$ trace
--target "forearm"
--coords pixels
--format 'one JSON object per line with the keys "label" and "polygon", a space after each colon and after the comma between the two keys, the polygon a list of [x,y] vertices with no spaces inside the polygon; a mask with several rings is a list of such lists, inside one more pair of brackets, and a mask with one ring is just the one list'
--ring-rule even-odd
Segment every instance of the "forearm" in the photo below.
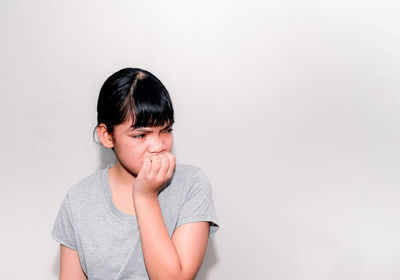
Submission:
{"label": "forearm", "polygon": [[181,263],[176,249],[168,233],[161,211],[157,196],[134,196],[134,202],[140,235],[144,258],[147,270],[149,275],[152,280],[163,279],[172,279],[176,280],[183,279],[183,275]]}

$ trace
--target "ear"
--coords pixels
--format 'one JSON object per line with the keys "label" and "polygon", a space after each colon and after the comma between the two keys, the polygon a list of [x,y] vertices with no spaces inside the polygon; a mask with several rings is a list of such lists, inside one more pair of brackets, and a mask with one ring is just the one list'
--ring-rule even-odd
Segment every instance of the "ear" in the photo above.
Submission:
{"label": "ear", "polygon": [[113,148],[114,146],[112,135],[109,133],[105,124],[102,123],[98,125],[97,129],[97,133],[100,141],[102,145],[106,148]]}

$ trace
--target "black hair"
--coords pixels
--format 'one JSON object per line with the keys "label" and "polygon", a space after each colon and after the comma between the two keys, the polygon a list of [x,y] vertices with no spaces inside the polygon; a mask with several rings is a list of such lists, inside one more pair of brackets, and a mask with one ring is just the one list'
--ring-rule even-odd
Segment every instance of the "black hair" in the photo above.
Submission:
{"label": "black hair", "polygon": [[132,120],[132,127],[136,128],[141,127],[152,127],[163,126],[164,124],[171,125],[174,123],[174,112],[172,103],[168,91],[157,77],[145,70],[137,68],[124,68],[111,75],[104,83],[100,90],[97,106],[97,126],[102,123],[106,125],[108,132],[112,134],[115,126],[128,120]]}

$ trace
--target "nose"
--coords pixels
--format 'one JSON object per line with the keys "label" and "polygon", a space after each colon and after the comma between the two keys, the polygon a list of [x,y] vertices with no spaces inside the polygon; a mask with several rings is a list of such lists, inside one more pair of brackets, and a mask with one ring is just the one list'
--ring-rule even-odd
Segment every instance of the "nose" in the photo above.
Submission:
{"label": "nose", "polygon": [[161,137],[157,137],[149,144],[148,149],[149,153],[160,154],[158,153],[163,153],[166,149],[167,148],[166,144]]}

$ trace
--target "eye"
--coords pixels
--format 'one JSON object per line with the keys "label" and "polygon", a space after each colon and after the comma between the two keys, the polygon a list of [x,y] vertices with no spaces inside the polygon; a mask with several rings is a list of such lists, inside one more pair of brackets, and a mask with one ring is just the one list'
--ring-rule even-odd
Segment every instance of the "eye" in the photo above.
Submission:
{"label": "eye", "polygon": [[134,135],[131,137],[138,139],[143,138],[147,135],[143,134],[138,134],[140,135]]}
{"label": "eye", "polygon": [[172,133],[173,129],[171,128],[168,129],[163,132],[168,133]]}

